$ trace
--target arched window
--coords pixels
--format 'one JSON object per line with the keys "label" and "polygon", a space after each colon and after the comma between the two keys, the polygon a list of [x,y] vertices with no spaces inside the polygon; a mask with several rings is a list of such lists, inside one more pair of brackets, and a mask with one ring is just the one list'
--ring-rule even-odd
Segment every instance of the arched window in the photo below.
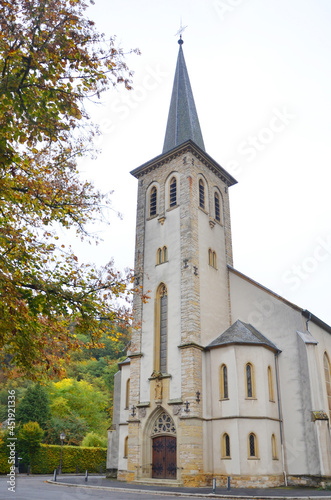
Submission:
{"label": "arched window", "polygon": [[162,262],[162,250],[160,247],[157,251],[157,255],[156,262],[157,264],[161,264]]}
{"label": "arched window", "polygon": [[216,269],[217,269],[217,256],[216,252],[211,249],[209,249],[208,252],[208,264]]}
{"label": "arched window", "polygon": [[253,366],[251,363],[247,363],[246,366],[246,397],[249,398],[255,398],[255,387],[254,370]]}
{"label": "arched window", "polygon": [[175,207],[177,204],[177,179],[174,177],[172,177],[170,181],[169,192],[169,207]]}
{"label": "arched window", "polygon": [[226,433],[225,432],[222,436],[221,445],[221,454],[222,458],[229,458],[231,457],[230,448],[230,438],[228,434]]}
{"label": "arched window", "polygon": [[229,395],[228,394],[228,375],[227,366],[224,364],[222,364],[220,368],[220,399],[228,399]]}
{"label": "arched window", "polygon": [[274,392],[273,383],[272,370],[270,366],[269,365],[267,370],[268,374],[268,382],[269,396],[269,400],[273,402],[275,401],[274,398]]}
{"label": "arched window", "polygon": [[331,371],[329,358],[327,353],[325,351],[323,359],[324,371],[326,386],[327,397],[328,405],[330,419],[331,421]]}
{"label": "arched window", "polygon": [[221,208],[220,197],[218,193],[216,191],[214,194],[214,206],[215,216],[215,220],[219,222],[221,221]]}
{"label": "arched window", "polygon": [[167,289],[165,285],[161,283],[157,290],[156,299],[155,329],[155,342],[154,365],[154,369],[156,372],[167,373],[167,303]]}
{"label": "arched window", "polygon": [[211,267],[212,265],[213,258],[212,251],[210,248],[208,251],[208,263]]}
{"label": "arched window", "polygon": [[126,387],[125,402],[125,408],[127,409],[129,408],[130,396],[130,378],[128,378],[126,383]]}
{"label": "arched window", "polygon": [[124,440],[124,457],[122,458],[127,458],[128,456],[128,436],[126,436]]}
{"label": "arched window", "polygon": [[168,251],[166,246],[164,246],[162,250],[162,262],[167,262],[168,260]]}
{"label": "arched window", "polygon": [[202,179],[200,179],[199,182],[199,204],[200,208],[205,209],[205,187],[204,183]]}
{"label": "arched window", "polygon": [[168,261],[168,251],[167,246],[162,247],[164,248],[159,248],[157,251],[156,261],[157,265]]}
{"label": "arched window", "polygon": [[272,434],[271,439],[272,455],[272,459],[277,460],[278,458],[277,450],[277,446],[275,434]]}
{"label": "arched window", "polygon": [[248,457],[251,458],[258,458],[258,452],[257,439],[255,434],[254,433],[250,433],[248,437]]}
{"label": "arched window", "polygon": [[155,186],[151,189],[150,195],[150,199],[149,214],[151,218],[157,214],[157,189]]}

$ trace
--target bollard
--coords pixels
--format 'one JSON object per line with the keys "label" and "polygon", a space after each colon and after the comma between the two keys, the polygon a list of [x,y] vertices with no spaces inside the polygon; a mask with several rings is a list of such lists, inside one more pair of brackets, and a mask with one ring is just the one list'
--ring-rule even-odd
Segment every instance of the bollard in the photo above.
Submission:
{"label": "bollard", "polygon": [[30,465],[28,465],[27,468],[27,475],[31,474],[30,473]]}
{"label": "bollard", "polygon": [[86,470],[85,475],[85,482],[89,481],[88,480],[88,470]]}
{"label": "bollard", "polygon": [[215,495],[216,491],[216,480],[217,479],[213,478],[213,492]]}
{"label": "bollard", "polygon": [[54,475],[53,479],[56,483],[57,479],[57,469],[54,469]]}
{"label": "bollard", "polygon": [[230,476],[228,476],[227,479],[227,489],[229,492],[230,488]]}

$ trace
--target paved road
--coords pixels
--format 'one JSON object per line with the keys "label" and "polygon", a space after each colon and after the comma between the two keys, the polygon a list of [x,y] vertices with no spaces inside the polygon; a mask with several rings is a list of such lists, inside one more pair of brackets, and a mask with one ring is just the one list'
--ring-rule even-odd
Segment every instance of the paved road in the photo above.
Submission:
{"label": "paved road", "polygon": [[[45,482],[54,478],[48,476],[16,476],[15,492],[8,491],[7,477],[0,476],[0,500],[87,500],[91,499],[116,500],[162,500],[171,500],[175,498],[180,498],[188,500],[201,500],[213,497],[211,488],[198,489],[188,488],[165,488],[150,486],[141,486],[125,484],[115,481],[108,480],[103,477],[89,476],[88,486],[100,486],[104,489],[90,488],[85,488],[84,476],[62,476],[57,479],[62,482],[71,483],[84,486],[73,487]],[[242,499],[252,497],[256,499],[272,497],[285,498],[301,498],[305,496],[305,500],[319,497],[323,500],[331,500],[331,491],[325,491],[302,489],[278,489],[260,490],[234,489],[230,493],[225,490],[217,489],[216,494],[225,496],[234,499],[238,496]],[[160,490],[156,494],[150,490]],[[186,494],[180,497],[175,494]]]}
{"label": "paved road", "polygon": [[[162,496],[143,493],[138,495],[136,491],[131,493],[121,491],[120,488],[116,491],[110,490],[98,490],[90,488],[71,487],[49,484],[45,482],[48,478],[47,477],[18,477],[16,483],[16,489],[15,493],[7,490],[6,478],[0,477],[0,500],[88,500],[92,499],[113,500],[138,500],[146,498],[149,500],[171,500],[179,497],[169,496]],[[193,497],[197,500],[203,500],[203,497]]]}

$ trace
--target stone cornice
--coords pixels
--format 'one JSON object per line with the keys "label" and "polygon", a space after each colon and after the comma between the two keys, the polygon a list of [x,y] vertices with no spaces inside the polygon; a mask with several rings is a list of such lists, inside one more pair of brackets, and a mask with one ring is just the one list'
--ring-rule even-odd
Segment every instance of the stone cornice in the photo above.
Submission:
{"label": "stone cornice", "polygon": [[143,355],[140,351],[139,353],[128,353],[128,356],[130,359],[135,358],[139,358],[143,357]]}
{"label": "stone cornice", "polygon": [[183,349],[192,348],[198,349],[202,351],[206,350],[205,349],[204,347],[194,342],[187,342],[189,343],[184,343],[178,346],[179,349]]}
{"label": "stone cornice", "polygon": [[192,140],[189,140],[168,152],[160,155],[130,172],[131,174],[138,179],[150,172],[168,163],[179,156],[186,153],[190,153],[222,180],[227,186],[232,186],[238,182],[210,156],[195,144]]}

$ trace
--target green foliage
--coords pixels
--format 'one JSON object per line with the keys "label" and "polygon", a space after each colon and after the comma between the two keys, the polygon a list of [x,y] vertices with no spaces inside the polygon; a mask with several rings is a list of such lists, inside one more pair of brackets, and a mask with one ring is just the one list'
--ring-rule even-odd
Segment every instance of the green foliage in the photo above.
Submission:
{"label": "green foliage", "polygon": [[81,446],[86,447],[88,447],[107,448],[107,437],[103,437],[99,435],[92,431],[85,436],[82,442]]}
{"label": "green foliage", "polygon": [[27,389],[23,398],[19,403],[16,415],[17,423],[37,422],[44,430],[51,416],[49,398],[47,389],[39,384],[35,384]]}
{"label": "green foliage", "polygon": [[99,96],[112,85],[123,84],[129,90],[131,74],[126,65],[123,52],[115,43],[114,37],[106,38],[84,14],[88,4],[83,0],[2,0],[0,4],[0,164],[1,168],[0,185],[1,208],[0,217],[0,361],[8,374],[39,380],[44,377],[63,375],[65,362],[69,361],[71,352],[80,348],[80,343],[76,336],[77,332],[88,334],[92,346],[96,345],[100,336],[106,332],[116,338],[115,331],[119,323],[128,325],[131,318],[130,308],[118,306],[118,298],[128,299],[132,290],[130,273],[123,277],[114,269],[112,261],[98,270],[91,264],[80,264],[71,249],[60,243],[56,228],[73,229],[82,240],[86,235],[86,225],[104,217],[103,208],[110,205],[110,194],[99,193],[90,182],[82,180],[77,169],[78,157],[94,154],[94,139],[98,131],[87,113],[85,102]]}
{"label": "green foliage", "polygon": [[[90,473],[100,473],[100,467],[104,472],[106,468],[106,462],[107,450],[100,448],[90,448],[63,446],[62,469],[62,473],[75,473],[78,465],[78,472],[85,472],[86,469]],[[32,468],[32,472],[36,474],[51,474],[58,467],[60,462],[61,446],[49,445],[41,444],[33,459]],[[0,474],[8,474],[8,468],[6,450],[0,447]]]}
{"label": "green foliage", "polygon": [[65,442],[68,446],[69,445],[79,446],[81,443],[86,433],[88,428],[85,420],[75,415],[68,415],[60,417],[52,417],[48,424],[47,429],[46,427],[45,442],[48,444],[58,444],[60,440],[59,436],[63,431],[66,435]]}
{"label": "green foliage", "polygon": [[107,410],[109,401],[107,396],[97,389],[91,384],[83,380],[79,381],[72,379],[64,379],[60,381],[52,383],[50,387],[50,395],[53,414],[55,416],[61,416],[54,413],[56,409],[60,407],[58,403],[58,398],[63,398],[65,400],[68,407],[73,415],[79,415],[79,417],[84,419],[87,425],[88,429],[92,430],[93,428],[104,427],[108,417]]}
{"label": "green foliage", "polygon": [[37,422],[28,422],[23,425],[18,434],[18,444],[17,449],[21,452],[22,456],[24,462],[32,465],[35,457],[40,447],[44,432],[41,428]]}

